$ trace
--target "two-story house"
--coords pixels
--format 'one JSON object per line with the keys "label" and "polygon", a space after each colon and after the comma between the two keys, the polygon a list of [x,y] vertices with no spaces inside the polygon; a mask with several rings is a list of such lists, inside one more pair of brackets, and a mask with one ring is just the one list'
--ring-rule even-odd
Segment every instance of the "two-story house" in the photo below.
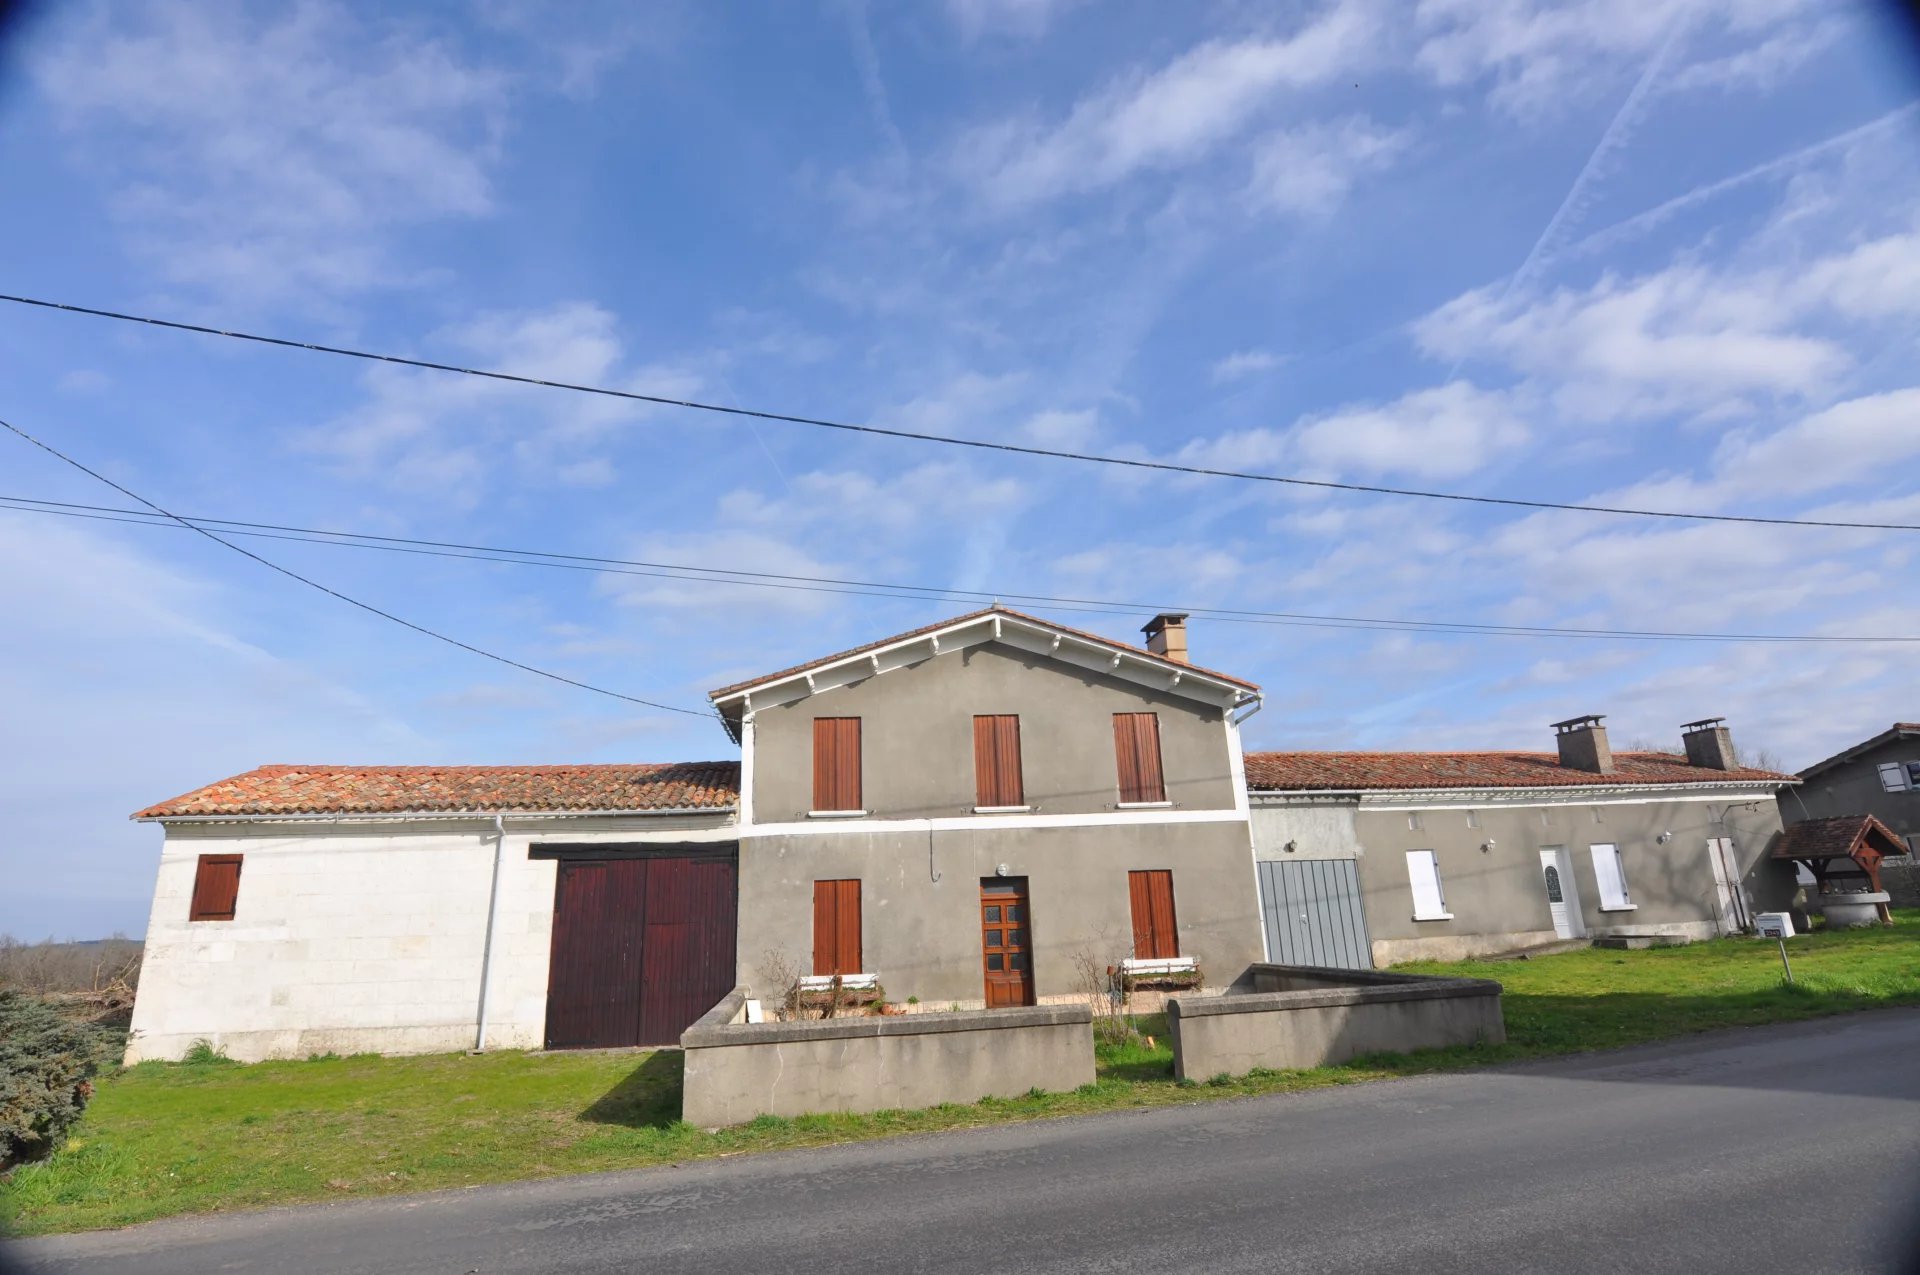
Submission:
{"label": "two-story house", "polygon": [[128,1059],[178,1056],[204,1038],[240,1060],[336,1052],[666,1044],[739,981],[766,985],[772,969],[882,984],[889,1000],[994,1007],[1076,995],[1083,967],[1125,959],[1191,964],[1217,985],[1263,957],[1238,723],[1261,702],[1254,684],[1190,664],[1182,616],[1157,617],[1144,649],[995,607],[722,689],[710,698],[740,750],[739,762],[519,767],[266,766],[138,812],[166,830]]}

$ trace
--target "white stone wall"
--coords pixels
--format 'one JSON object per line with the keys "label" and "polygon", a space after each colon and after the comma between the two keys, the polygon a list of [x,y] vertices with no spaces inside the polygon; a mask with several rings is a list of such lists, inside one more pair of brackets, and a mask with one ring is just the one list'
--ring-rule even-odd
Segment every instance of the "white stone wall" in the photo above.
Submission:
{"label": "white stone wall", "polygon": [[[201,1038],[243,1062],[333,1052],[421,1053],[474,1047],[496,837],[490,820],[422,821],[172,825],[164,844],[126,1060],[176,1059]],[[554,861],[528,858],[535,842],[731,840],[730,815],[507,821],[489,1003],[487,1048],[538,1048],[543,1043],[555,875]],[[200,854],[245,855],[233,921],[188,921],[197,860]]]}

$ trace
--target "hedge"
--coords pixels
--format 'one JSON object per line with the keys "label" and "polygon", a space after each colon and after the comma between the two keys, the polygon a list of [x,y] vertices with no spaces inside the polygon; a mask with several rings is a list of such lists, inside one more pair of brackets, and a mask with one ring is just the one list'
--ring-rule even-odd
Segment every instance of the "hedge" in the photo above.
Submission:
{"label": "hedge", "polygon": [[61,1144],[68,1129],[80,1116],[93,1088],[90,1078],[103,1063],[109,1047],[102,1033],[63,1014],[55,1004],[20,991],[0,989],[0,1171],[24,1160],[39,1158]]}

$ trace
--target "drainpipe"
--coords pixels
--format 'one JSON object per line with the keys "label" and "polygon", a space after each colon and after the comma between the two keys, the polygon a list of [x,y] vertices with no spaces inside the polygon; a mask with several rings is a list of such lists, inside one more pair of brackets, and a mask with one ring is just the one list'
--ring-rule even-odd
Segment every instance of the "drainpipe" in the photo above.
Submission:
{"label": "drainpipe", "polygon": [[498,910],[500,902],[500,886],[504,855],[504,817],[496,813],[493,817],[495,848],[487,922],[483,947],[476,1035],[473,1053],[483,1052],[486,1044],[491,971],[494,937],[498,927]]}

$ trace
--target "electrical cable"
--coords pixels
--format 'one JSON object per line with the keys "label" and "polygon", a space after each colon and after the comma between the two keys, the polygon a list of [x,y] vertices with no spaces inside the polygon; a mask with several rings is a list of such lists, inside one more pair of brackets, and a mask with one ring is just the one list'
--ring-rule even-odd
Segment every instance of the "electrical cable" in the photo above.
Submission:
{"label": "electrical cable", "polygon": [[1093,464],[1367,494],[1505,507],[1707,522],[1856,530],[1920,531],[1920,524],[1823,520],[1693,512],[1550,501],[1401,488],[1224,469],[1164,461],[1095,454],[833,420],[583,384],[221,328],[16,295],[0,293],[0,302],[361,360],[725,415],[852,433]]}

